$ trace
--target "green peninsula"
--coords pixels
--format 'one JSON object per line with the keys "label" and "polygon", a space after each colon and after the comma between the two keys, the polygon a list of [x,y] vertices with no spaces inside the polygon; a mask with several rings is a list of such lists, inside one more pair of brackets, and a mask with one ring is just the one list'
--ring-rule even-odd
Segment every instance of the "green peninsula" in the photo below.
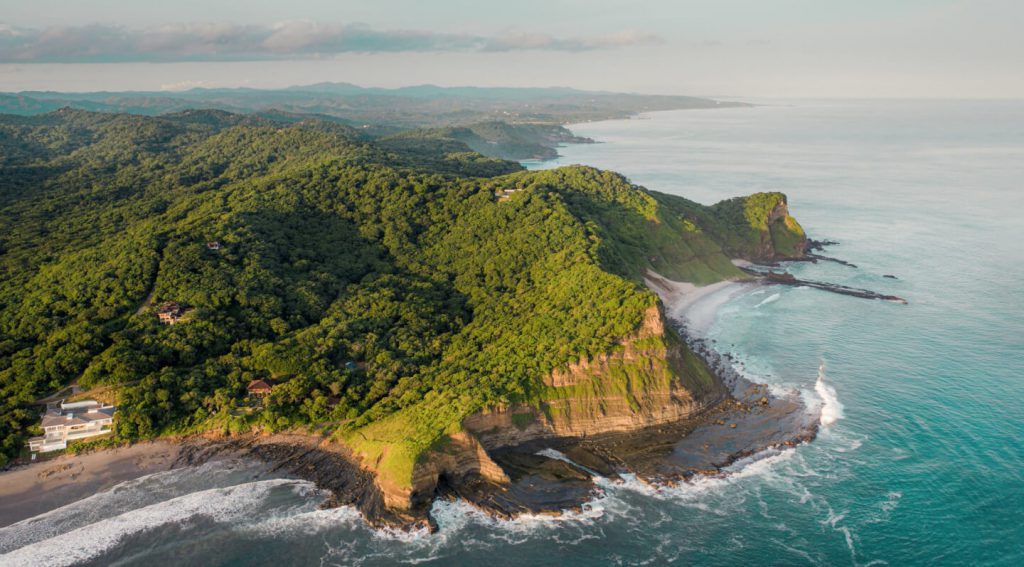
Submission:
{"label": "green peninsula", "polygon": [[[709,206],[635,186],[618,174],[579,166],[531,172],[512,162],[480,154],[456,132],[394,134],[379,139],[335,121],[284,120],[205,109],[150,117],[64,109],[33,117],[0,115],[0,464],[21,452],[39,414],[32,401],[73,383],[116,404],[115,435],[124,441],[193,433],[315,429],[352,448],[399,507],[440,472],[430,456],[465,438],[466,424],[506,412],[519,430],[544,421],[553,435],[594,427],[613,417],[641,426],[699,410],[703,400],[721,390],[714,375],[663,320],[659,300],[642,282],[648,272],[700,285],[744,276],[729,259],[773,260],[802,254],[803,231],[787,212],[784,194],[766,193]],[[155,312],[164,302],[177,302],[186,314],[175,325],[162,324]],[[257,379],[274,387],[257,405],[247,397],[246,386]]]}

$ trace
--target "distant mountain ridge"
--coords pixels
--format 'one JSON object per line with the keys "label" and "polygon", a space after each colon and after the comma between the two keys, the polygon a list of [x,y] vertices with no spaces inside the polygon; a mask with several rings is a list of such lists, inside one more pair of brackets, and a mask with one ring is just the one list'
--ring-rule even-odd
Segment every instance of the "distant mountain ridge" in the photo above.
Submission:
{"label": "distant mountain ridge", "polygon": [[561,124],[624,117],[648,111],[746,106],[745,103],[726,102],[697,97],[584,91],[563,87],[539,88],[442,87],[433,85],[419,85],[392,89],[363,87],[347,83],[320,83],[279,89],[225,88],[197,88],[179,92],[161,91],[138,91],[69,93],[45,91],[27,91],[15,93],[0,93],[0,113],[23,115],[43,114],[65,107],[101,112],[120,112],[144,115],[157,115],[197,108],[249,113],[273,111],[300,114],[316,114],[353,124],[372,126],[390,133],[417,127],[462,126],[474,123],[497,120],[514,123]]}

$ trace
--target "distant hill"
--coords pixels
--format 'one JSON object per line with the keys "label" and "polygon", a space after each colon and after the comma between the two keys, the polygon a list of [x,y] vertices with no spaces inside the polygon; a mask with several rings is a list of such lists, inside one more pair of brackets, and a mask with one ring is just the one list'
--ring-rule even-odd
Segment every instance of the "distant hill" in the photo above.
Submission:
{"label": "distant hill", "polygon": [[385,147],[408,148],[421,144],[444,143],[448,141],[460,143],[477,152],[488,156],[511,160],[538,159],[551,159],[557,157],[557,146],[566,143],[594,143],[591,139],[577,136],[563,126],[544,124],[510,124],[498,121],[490,121],[463,126],[413,130],[382,138],[379,143]]}
{"label": "distant hill", "polygon": [[242,88],[220,89],[195,89],[179,92],[106,92],[66,93],[35,91],[16,93],[0,93],[0,113],[27,115],[49,112],[64,107],[94,111],[156,115],[196,108],[215,109],[243,113],[275,111],[299,114],[316,114],[343,120],[350,125],[369,125],[393,131],[422,127],[457,126],[497,120],[513,123],[561,124],[624,117],[647,111],[735,106],[744,104],[693,97],[594,92],[565,88],[499,88],[415,86],[394,89],[366,88],[344,83],[321,83],[273,90]]}

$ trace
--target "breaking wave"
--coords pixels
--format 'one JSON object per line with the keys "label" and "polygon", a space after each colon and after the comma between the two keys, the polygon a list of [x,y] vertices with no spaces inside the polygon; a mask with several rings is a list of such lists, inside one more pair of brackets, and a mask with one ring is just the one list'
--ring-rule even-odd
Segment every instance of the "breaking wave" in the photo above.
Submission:
{"label": "breaking wave", "polygon": [[839,401],[835,389],[824,382],[825,374],[825,364],[823,360],[819,366],[818,374],[815,386],[815,391],[821,400],[821,411],[820,424],[828,427],[843,417],[843,406]]}
{"label": "breaking wave", "polygon": [[781,293],[774,293],[767,297],[760,302],[755,306],[755,309],[767,304],[777,301],[781,297]]}
{"label": "breaking wave", "polygon": [[[256,505],[266,499],[273,490],[281,488],[313,491],[316,487],[311,482],[287,479],[274,479],[194,492],[117,514],[52,537],[37,539],[39,531],[49,532],[45,522],[32,518],[0,530],[0,536],[16,549],[0,556],[0,563],[8,567],[45,565],[52,566],[72,565],[93,559],[114,547],[126,537],[171,524],[180,523],[199,517],[208,518],[218,523],[245,521]],[[59,510],[49,513],[47,517],[59,517]]]}

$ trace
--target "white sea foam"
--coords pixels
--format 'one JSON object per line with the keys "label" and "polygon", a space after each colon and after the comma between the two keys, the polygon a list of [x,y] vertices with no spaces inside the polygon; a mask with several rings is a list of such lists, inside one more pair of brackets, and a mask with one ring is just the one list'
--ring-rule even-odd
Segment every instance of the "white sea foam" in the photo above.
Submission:
{"label": "white sea foam", "polygon": [[[422,544],[436,548],[455,543],[465,547],[467,543],[462,536],[471,525],[486,527],[486,541],[469,542],[476,547],[490,543],[519,544],[541,535],[545,537],[552,532],[591,526],[610,512],[619,517],[626,512],[623,503],[614,500],[610,494],[602,490],[593,498],[582,505],[580,510],[567,510],[558,515],[540,514],[523,514],[511,520],[494,518],[461,500],[437,500],[430,511],[439,526],[439,532],[423,539]],[[579,539],[584,534],[576,534]]]}
{"label": "white sea foam", "polygon": [[[645,482],[633,474],[623,473],[618,481],[595,475],[595,483],[606,491],[609,496],[601,498],[601,504],[606,508],[608,502],[614,498],[619,491],[626,491],[636,493],[659,500],[690,503],[710,493],[718,491],[743,479],[773,475],[776,466],[791,459],[796,453],[796,449],[768,449],[746,458],[740,459],[731,465],[722,469],[723,474],[714,476],[698,475],[689,481],[672,484],[658,484]],[[575,464],[558,451],[546,449],[544,455]]]}
{"label": "white sea foam", "polygon": [[5,537],[0,539],[0,553],[11,551],[17,541],[19,547],[38,540],[46,539],[123,512],[157,503],[185,493],[238,483],[239,473],[245,473],[244,468],[231,461],[217,461],[200,466],[157,472],[121,482],[109,488],[63,506],[20,521],[0,530]]}
{"label": "white sea foam", "polygon": [[570,459],[564,454],[561,452],[551,448],[546,448],[535,453],[538,455],[557,460],[563,461],[580,470],[587,473],[596,478],[602,477],[599,473]]}
{"label": "white sea foam", "polygon": [[220,460],[198,466],[158,472],[121,482],[105,490],[0,529],[0,554],[82,528],[108,518],[174,498],[186,493],[233,485],[248,480],[251,474],[261,469],[250,464],[228,460]]}
{"label": "white sea foam", "polygon": [[[46,565],[51,566],[70,565],[94,558],[116,545],[127,536],[200,516],[209,518],[219,523],[232,522],[246,518],[254,507],[265,498],[274,487],[302,484],[312,489],[312,483],[286,479],[273,479],[195,492],[132,510],[89,524],[52,538],[36,541],[31,531],[19,534],[21,523],[0,530],[0,537],[7,539],[27,536],[26,544],[0,557],[0,564],[10,567]],[[11,541],[18,545],[17,539]]]}
{"label": "white sea foam", "polygon": [[[319,509],[291,509],[275,513],[262,513],[258,523],[246,524],[238,527],[238,531],[252,533],[265,536],[272,536],[291,532],[308,534],[340,526],[356,526],[363,525],[363,519],[359,510],[352,506],[343,506],[335,508]],[[300,485],[302,491],[299,495],[304,497],[310,506],[321,500],[312,496],[326,495],[326,492]]]}
{"label": "white sea foam", "polygon": [[753,372],[749,370],[752,360],[749,356],[739,353],[734,352],[732,355],[733,360],[731,367],[733,371],[746,380],[752,383],[766,385],[771,396],[782,398],[789,398],[796,395],[802,395],[803,391],[792,384],[779,382],[770,372]]}
{"label": "white sea foam", "polygon": [[881,509],[885,512],[890,512],[898,506],[899,502],[902,497],[902,492],[896,491],[891,491],[887,493],[886,500],[880,504]]}
{"label": "white sea foam", "polygon": [[825,383],[825,364],[823,360],[819,366],[818,376],[815,385],[815,391],[821,400],[821,411],[820,424],[823,426],[830,426],[843,417],[843,406],[839,401],[835,389]]}
{"label": "white sea foam", "polygon": [[[753,476],[787,485],[793,482],[777,468],[792,458],[796,451],[787,449],[782,451],[770,450],[739,461],[726,469],[726,474],[715,477],[698,477],[692,481],[671,485],[650,484],[628,473],[615,480],[598,475],[594,476],[599,492],[578,510],[565,511],[560,515],[528,514],[509,520],[494,518],[462,500],[437,500],[430,511],[440,529],[437,533],[416,533],[397,538],[370,529],[370,535],[351,544],[330,545],[330,560],[354,565],[379,560],[407,563],[429,562],[470,551],[520,545],[543,538],[556,540],[563,546],[587,545],[587,541],[603,539],[603,523],[622,521],[650,511],[649,503],[654,500],[722,517],[734,512],[732,506],[741,502],[747,492],[730,490],[731,486]],[[310,522],[315,518],[325,519],[323,513],[311,513],[263,527],[271,528]],[[561,452],[546,448],[538,454],[586,469]],[[665,549],[655,549],[657,559],[666,560],[679,552],[676,545]],[[674,520],[672,515],[661,511],[661,518],[646,525],[650,530]],[[401,547],[386,545],[388,539],[398,539]],[[349,521],[349,516],[342,516],[343,523]],[[735,501],[734,494],[739,494],[739,501]]]}
{"label": "white sea foam", "polygon": [[781,297],[781,293],[774,293],[764,299],[755,306],[755,309],[767,304],[777,301]]}

